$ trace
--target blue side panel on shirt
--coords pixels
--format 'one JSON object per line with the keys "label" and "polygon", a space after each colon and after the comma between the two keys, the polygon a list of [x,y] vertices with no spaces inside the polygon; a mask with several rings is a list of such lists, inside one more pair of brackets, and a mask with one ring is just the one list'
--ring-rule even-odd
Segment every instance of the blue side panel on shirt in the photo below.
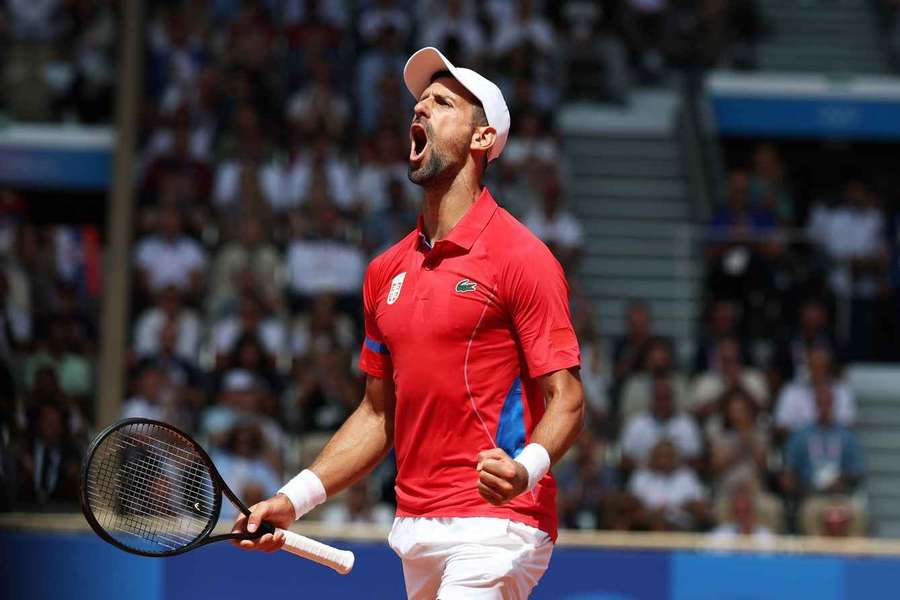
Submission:
{"label": "blue side panel on shirt", "polygon": [[377,342],[368,337],[365,337],[364,343],[366,347],[373,351],[377,353],[384,354],[390,354],[388,349],[386,345],[382,343]]}
{"label": "blue side panel on shirt", "polygon": [[504,401],[498,425],[496,436],[496,445],[505,451],[509,456],[514,457],[524,448],[525,436],[524,411],[522,397],[521,380],[518,376],[514,381]]}

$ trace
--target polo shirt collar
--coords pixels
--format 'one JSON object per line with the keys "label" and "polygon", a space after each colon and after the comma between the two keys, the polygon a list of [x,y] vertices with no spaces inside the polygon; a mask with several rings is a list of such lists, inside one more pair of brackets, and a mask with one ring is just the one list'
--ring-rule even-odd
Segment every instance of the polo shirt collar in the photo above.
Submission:
{"label": "polo shirt collar", "polygon": [[[465,250],[469,251],[491,219],[498,206],[487,187],[483,187],[481,193],[478,198],[442,241],[451,243]],[[420,213],[417,223],[417,228],[419,235],[419,241],[427,248],[431,247],[425,233],[423,219]]]}

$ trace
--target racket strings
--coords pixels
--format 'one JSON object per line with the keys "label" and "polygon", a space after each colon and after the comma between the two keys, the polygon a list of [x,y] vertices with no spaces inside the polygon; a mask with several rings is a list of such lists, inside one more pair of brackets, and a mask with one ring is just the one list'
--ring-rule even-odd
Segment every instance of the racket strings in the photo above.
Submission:
{"label": "racket strings", "polygon": [[196,540],[216,517],[217,494],[205,463],[190,442],[170,430],[149,423],[138,423],[121,428],[108,436],[95,451],[91,459],[86,480],[86,491],[91,511],[101,527],[123,545],[146,552],[163,553],[174,551]]}

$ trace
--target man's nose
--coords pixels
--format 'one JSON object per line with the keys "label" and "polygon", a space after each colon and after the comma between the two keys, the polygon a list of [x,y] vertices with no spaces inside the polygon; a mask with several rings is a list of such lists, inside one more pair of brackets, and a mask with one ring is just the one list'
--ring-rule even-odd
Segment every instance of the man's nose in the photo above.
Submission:
{"label": "man's nose", "polygon": [[424,118],[430,118],[430,107],[427,100],[422,100],[417,102],[414,108],[414,116]]}

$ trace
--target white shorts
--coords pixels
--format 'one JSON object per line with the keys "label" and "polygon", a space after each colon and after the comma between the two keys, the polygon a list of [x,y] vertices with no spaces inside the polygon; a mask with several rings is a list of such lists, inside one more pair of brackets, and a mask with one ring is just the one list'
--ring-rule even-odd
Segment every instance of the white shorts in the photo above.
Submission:
{"label": "white shorts", "polygon": [[548,566],[553,548],[553,544],[548,534],[536,528],[507,519],[483,517],[426,518],[422,517],[397,517],[387,540],[402,561],[408,600],[526,600]]}

